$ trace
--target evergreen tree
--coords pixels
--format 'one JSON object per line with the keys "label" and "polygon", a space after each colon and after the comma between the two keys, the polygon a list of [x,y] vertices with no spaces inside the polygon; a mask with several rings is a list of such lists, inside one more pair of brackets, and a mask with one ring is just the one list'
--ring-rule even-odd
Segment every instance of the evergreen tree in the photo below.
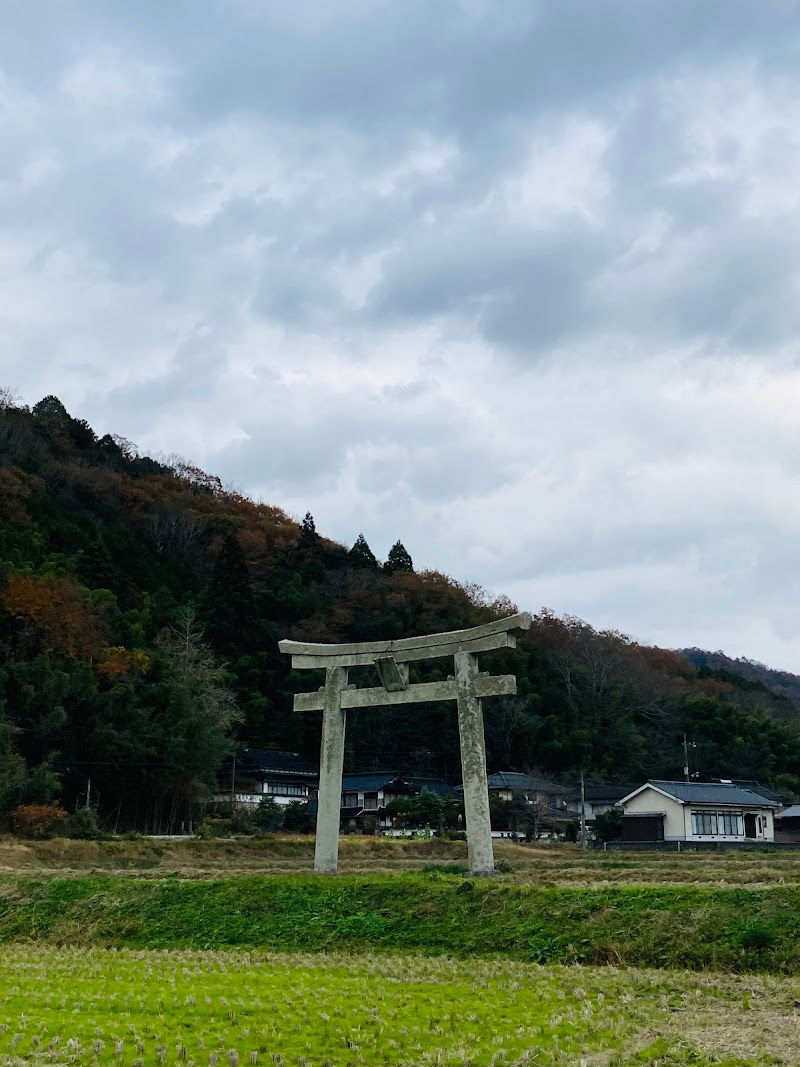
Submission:
{"label": "evergreen tree", "polygon": [[77,572],[82,582],[90,589],[113,589],[116,575],[114,566],[110,556],[100,537],[95,533],[90,538],[86,547],[82,551],[78,559]]}
{"label": "evergreen tree", "polygon": [[403,545],[399,539],[389,551],[385,568],[388,573],[403,572],[413,572],[413,562],[411,556]]}
{"label": "evergreen tree", "polygon": [[301,524],[300,542],[310,545],[315,545],[319,543],[319,536],[316,530],[315,522],[312,514],[307,512]]}
{"label": "evergreen tree", "polygon": [[204,615],[207,636],[215,648],[227,656],[239,655],[252,645],[254,616],[253,597],[246,560],[237,536],[230,534],[225,537],[215,562],[212,577],[206,594]]}
{"label": "evergreen tree", "polygon": [[316,530],[314,519],[310,512],[307,512],[302,522],[295,553],[296,567],[306,582],[319,582],[324,580],[325,574],[322,540]]}
{"label": "evergreen tree", "polygon": [[349,552],[350,561],[355,565],[369,567],[377,567],[378,563],[364,536],[361,532]]}
{"label": "evergreen tree", "polygon": [[65,423],[69,421],[70,417],[64,405],[58,398],[53,395],[48,395],[33,406],[32,413],[36,418],[46,422],[52,422]]}

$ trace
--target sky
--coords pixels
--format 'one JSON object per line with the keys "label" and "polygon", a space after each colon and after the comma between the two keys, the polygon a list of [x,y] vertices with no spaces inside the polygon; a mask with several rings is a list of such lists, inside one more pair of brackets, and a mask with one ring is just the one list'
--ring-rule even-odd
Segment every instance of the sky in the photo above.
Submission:
{"label": "sky", "polygon": [[28,404],[53,393],[99,433],[119,432],[147,453],[179,453],[243,492],[301,517],[310,509],[321,533],[350,545],[361,531],[379,559],[400,538],[419,569],[435,568],[535,611],[545,606],[665,647],[701,646],[800,672],[800,3],[679,0],[169,0],[41,0],[21,5],[5,0],[0,38],[0,385],[16,388]]}

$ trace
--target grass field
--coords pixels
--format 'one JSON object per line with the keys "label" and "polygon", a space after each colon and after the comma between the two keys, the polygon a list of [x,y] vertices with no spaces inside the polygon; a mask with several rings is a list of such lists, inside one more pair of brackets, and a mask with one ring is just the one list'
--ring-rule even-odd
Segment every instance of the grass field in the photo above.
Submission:
{"label": "grass field", "polygon": [[463,961],[402,956],[278,955],[234,953],[43,950],[28,946],[0,950],[0,1063],[21,1067],[25,1064],[117,1065],[123,1067],[169,1064],[203,1067],[304,1067],[376,1065],[535,1065],[737,1067],[796,1063],[797,981],[574,967],[542,967],[503,960]]}
{"label": "grass field", "polygon": [[[64,876],[98,873],[153,878],[175,873],[184,878],[234,877],[239,875],[311,873],[313,866],[313,838],[276,836],[262,839],[165,841],[152,839],[100,841],[57,840],[27,843],[10,837],[0,837],[0,878]],[[505,868],[506,881],[547,886],[606,887],[621,885],[746,886],[757,888],[800,884],[800,852],[741,851],[686,853],[583,852],[575,846],[517,845],[501,841],[495,842],[496,861]],[[402,841],[352,836],[341,840],[340,868],[343,873],[364,874],[415,871],[437,863],[466,869],[466,845],[462,842],[432,841]]]}
{"label": "grass field", "polygon": [[0,1067],[57,1064],[93,1067],[367,1067],[561,1065],[580,1067],[766,1067],[800,1062],[800,853],[743,852],[682,854],[584,853],[577,849],[497,844],[501,879],[464,880],[466,852],[462,842],[402,842],[357,838],[342,841],[342,878],[312,878],[313,841],[278,837],[258,840],[169,842],[152,840],[0,842]]}

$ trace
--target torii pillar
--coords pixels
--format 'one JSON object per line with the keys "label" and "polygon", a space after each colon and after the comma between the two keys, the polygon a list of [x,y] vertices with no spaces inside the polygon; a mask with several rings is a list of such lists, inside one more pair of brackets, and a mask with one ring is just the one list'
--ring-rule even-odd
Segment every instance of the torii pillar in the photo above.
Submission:
{"label": "torii pillar", "polygon": [[[279,642],[280,651],[292,655],[293,669],[325,669],[325,685],[316,693],[297,694],[294,699],[294,711],[323,710],[323,720],[315,858],[315,872],[334,875],[337,870],[346,709],[452,699],[457,702],[469,867],[472,876],[495,874],[493,856],[481,697],[516,694],[516,678],[512,675],[491,677],[478,671],[477,652],[516,646],[516,636],[510,631],[530,628],[531,615],[523,613],[470,629],[386,642],[371,642],[351,644],[311,644],[286,640]],[[408,662],[449,657],[454,659],[454,676],[445,681],[410,685]],[[383,686],[362,690],[348,684],[348,667],[375,665]]]}

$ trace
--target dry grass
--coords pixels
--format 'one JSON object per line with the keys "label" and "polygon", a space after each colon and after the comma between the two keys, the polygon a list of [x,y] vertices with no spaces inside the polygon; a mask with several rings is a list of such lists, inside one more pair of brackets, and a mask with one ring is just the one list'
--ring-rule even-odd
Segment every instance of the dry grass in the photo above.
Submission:
{"label": "dry grass", "polygon": [[[274,874],[309,874],[313,868],[313,838],[278,837],[258,840],[168,841],[150,839],[103,841],[56,840],[26,843],[6,836],[0,839],[0,878],[21,875],[35,877],[106,874],[147,878],[175,874],[188,878]],[[520,845],[499,841],[495,843],[495,857],[511,882],[548,886],[607,887],[626,885],[668,885],[767,888],[780,885],[800,885],[800,853],[735,851],[720,853],[583,853],[575,846]],[[462,842],[416,841],[350,837],[341,840],[340,865],[341,873],[380,874],[426,869],[433,865],[466,867],[466,845]]]}

